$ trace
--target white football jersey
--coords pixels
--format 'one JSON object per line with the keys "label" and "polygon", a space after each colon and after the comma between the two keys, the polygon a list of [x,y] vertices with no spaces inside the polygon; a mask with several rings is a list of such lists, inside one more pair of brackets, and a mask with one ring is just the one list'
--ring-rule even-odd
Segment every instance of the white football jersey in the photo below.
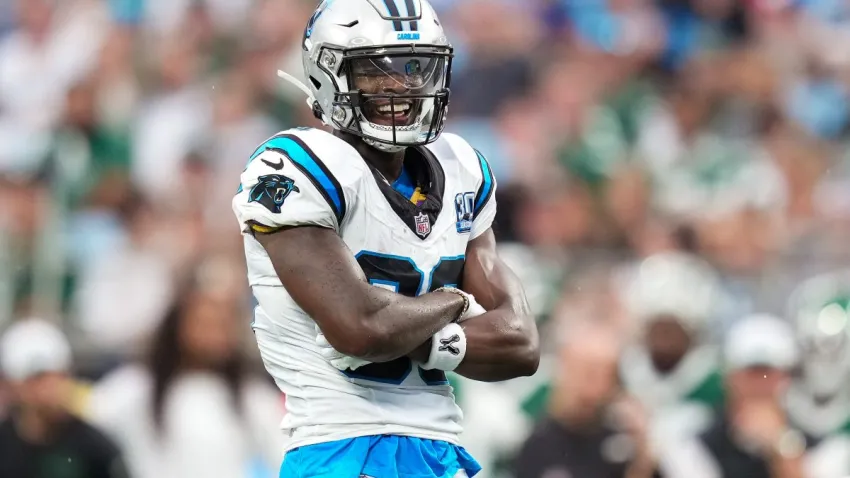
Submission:
{"label": "white football jersey", "polygon": [[354,371],[339,371],[325,361],[315,343],[317,332],[315,322],[300,308],[281,285],[266,251],[253,236],[249,224],[271,229],[287,226],[319,226],[335,230],[353,253],[371,283],[410,296],[423,294],[443,286],[460,284],[468,242],[490,229],[496,210],[494,177],[484,157],[458,136],[447,134],[428,146],[417,148],[418,161],[409,160],[405,167],[427,187],[422,191],[428,198],[418,206],[399,193],[347,143],[325,131],[300,127],[274,136],[255,151],[241,177],[241,186],[232,204],[244,236],[249,281],[258,302],[253,325],[264,364],[286,396],[287,414],[282,426],[290,438],[286,448],[375,434],[397,434],[457,443],[462,415],[443,372],[425,371],[405,357],[387,363],[366,365]]}

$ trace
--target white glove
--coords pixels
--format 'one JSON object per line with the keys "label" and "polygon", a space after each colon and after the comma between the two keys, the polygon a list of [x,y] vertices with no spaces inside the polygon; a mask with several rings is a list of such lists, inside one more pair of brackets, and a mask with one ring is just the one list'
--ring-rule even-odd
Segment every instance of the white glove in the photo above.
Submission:
{"label": "white glove", "polygon": [[323,333],[316,327],[318,334],[316,338],[316,343],[322,356],[333,366],[339,370],[345,370],[349,369],[354,370],[362,366],[370,363],[370,362],[345,355],[335,350],[327,340]]}

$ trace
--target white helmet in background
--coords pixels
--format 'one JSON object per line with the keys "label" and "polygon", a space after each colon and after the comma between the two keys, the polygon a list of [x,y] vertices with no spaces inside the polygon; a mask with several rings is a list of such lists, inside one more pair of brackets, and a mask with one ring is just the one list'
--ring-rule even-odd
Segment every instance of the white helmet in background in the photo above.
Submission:
{"label": "white helmet in background", "polygon": [[303,38],[303,63],[314,114],[335,129],[362,137],[368,144],[381,150],[395,152],[407,147],[427,144],[437,139],[444,126],[448,104],[452,49],[432,6],[426,0],[323,0],[309,20]]}
{"label": "white helmet in background", "polygon": [[700,333],[717,310],[718,302],[725,297],[721,293],[720,280],[714,269],[705,261],[693,255],[677,252],[667,252],[650,256],[642,261],[626,279],[624,294],[625,304],[630,313],[643,326],[654,318],[663,316],[676,318],[688,330],[693,333]]}
{"label": "white helmet in background", "polygon": [[788,306],[788,315],[795,325],[802,354],[802,380],[804,387],[815,396],[821,398],[829,398],[847,386],[850,379],[850,270],[816,276],[805,281],[797,287],[791,296]]}

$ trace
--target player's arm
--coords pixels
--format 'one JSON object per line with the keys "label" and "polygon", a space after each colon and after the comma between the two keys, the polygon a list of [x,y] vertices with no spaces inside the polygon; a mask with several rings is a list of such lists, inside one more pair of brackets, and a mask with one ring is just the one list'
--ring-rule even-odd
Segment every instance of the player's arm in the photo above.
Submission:
{"label": "player's arm", "polygon": [[[452,370],[468,378],[480,381],[499,381],[535,374],[539,363],[538,333],[521,285],[516,276],[498,256],[493,232],[489,228],[468,244],[463,279],[463,290],[473,296],[478,304],[488,311],[463,321],[460,325],[451,324],[413,352],[410,357],[428,367],[434,361],[434,367],[443,370]],[[449,346],[464,348],[464,353],[449,353]],[[440,354],[450,358],[441,364]],[[445,347],[435,341],[446,340]],[[452,364],[447,369],[440,365]],[[464,336],[462,341],[458,335]]]}
{"label": "player's arm", "polygon": [[497,184],[489,164],[480,152],[471,149],[475,156],[481,176],[481,182],[471,205],[474,218],[466,251],[462,289],[473,297],[481,314],[468,319],[459,324],[450,324],[410,355],[426,369],[451,370],[472,379],[482,381],[499,381],[535,374],[539,363],[539,342],[537,329],[519,280],[497,255],[495,238],[491,227],[497,211],[496,197]]}
{"label": "player's arm", "polygon": [[334,139],[322,131],[296,132],[288,131],[275,136],[256,150],[241,177],[241,185],[233,201],[233,208],[244,234],[251,236],[263,247],[279,280],[294,300],[317,324],[327,342],[338,352],[372,362],[388,361],[405,355],[458,316],[465,305],[464,298],[446,292],[434,293],[416,298],[410,298],[370,285],[352,253],[339,236],[338,231],[347,211],[356,207],[360,182],[367,177],[359,168],[360,158],[348,157],[347,149],[333,146]]}
{"label": "player's arm", "polygon": [[535,374],[540,360],[538,331],[519,279],[499,257],[496,250],[496,240],[491,229],[468,243],[463,280],[463,290],[474,296],[478,303],[489,311],[461,323],[467,339],[467,349],[463,360],[455,371],[468,378],[481,381],[498,381]]}
{"label": "player's arm", "polygon": [[334,230],[320,227],[284,227],[272,233],[256,233],[255,237],[264,246],[283,285],[298,305],[316,322],[329,343],[341,353],[373,362],[386,362],[408,354],[446,325],[458,317],[464,306],[464,298],[449,292],[435,292],[412,298],[370,285],[351,252]]}

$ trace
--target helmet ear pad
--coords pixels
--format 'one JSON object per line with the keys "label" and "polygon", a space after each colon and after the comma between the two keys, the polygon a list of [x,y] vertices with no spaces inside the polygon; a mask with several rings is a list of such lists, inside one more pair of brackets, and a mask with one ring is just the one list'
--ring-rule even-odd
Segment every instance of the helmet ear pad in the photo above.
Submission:
{"label": "helmet ear pad", "polygon": [[312,112],[315,118],[319,120],[323,120],[323,113],[321,107],[318,102],[314,100],[312,104]]}
{"label": "helmet ear pad", "polygon": [[341,50],[325,47],[321,47],[306,38],[302,54],[302,63],[306,79],[314,101],[311,106],[314,116],[327,125],[333,125],[330,121],[333,109],[334,92],[347,91],[347,81],[344,70],[340,68],[342,61],[343,54]]}

